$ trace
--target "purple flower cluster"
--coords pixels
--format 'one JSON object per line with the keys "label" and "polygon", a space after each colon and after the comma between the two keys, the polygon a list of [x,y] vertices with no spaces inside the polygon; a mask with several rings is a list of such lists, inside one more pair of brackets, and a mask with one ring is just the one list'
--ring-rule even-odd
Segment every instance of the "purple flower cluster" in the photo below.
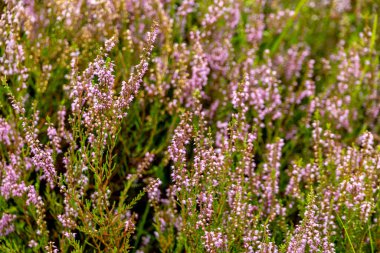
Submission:
{"label": "purple flower cluster", "polygon": [[0,219],[0,236],[4,236],[9,234],[10,233],[14,231],[14,224],[12,223],[16,218],[16,216],[12,214],[9,214],[3,213],[2,217]]}

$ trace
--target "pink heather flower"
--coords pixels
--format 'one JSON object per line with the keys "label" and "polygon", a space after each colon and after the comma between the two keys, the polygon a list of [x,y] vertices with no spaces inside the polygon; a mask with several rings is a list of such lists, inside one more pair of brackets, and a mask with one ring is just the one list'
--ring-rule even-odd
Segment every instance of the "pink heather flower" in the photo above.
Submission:
{"label": "pink heather flower", "polygon": [[363,222],[367,222],[369,218],[372,213],[374,208],[374,204],[373,203],[368,201],[365,201],[361,203],[360,208],[360,217]]}
{"label": "pink heather flower", "polygon": [[367,190],[370,186],[366,182],[366,178],[364,172],[358,175],[354,175],[350,178],[342,181],[339,186],[338,191],[339,195],[337,194],[348,209],[355,210],[359,210],[362,212],[360,216],[364,219],[368,217],[372,210],[372,203],[367,200]]}
{"label": "pink heather flower", "polygon": [[290,80],[294,78],[299,78],[301,73],[302,68],[304,65],[305,60],[309,57],[310,53],[310,49],[305,46],[301,45],[303,44],[298,44],[288,49],[285,56],[281,55],[280,55],[276,58],[275,62],[277,66],[283,66],[283,70],[285,75],[286,80]]}
{"label": "pink heather flower", "polygon": [[267,18],[266,22],[268,29],[268,30],[272,31],[276,34],[280,34],[284,28],[288,20],[294,17],[295,13],[293,10],[286,9],[284,10],[280,9],[277,13],[270,13]]}
{"label": "pink heather flower", "polygon": [[16,113],[17,115],[21,115],[25,114],[25,110],[21,103],[16,100],[12,94],[9,94],[9,99],[10,97],[12,107]]}
{"label": "pink heather flower", "polygon": [[213,4],[208,7],[208,10],[204,17],[202,21],[202,26],[204,27],[211,26],[218,21],[219,18],[223,17],[227,9],[225,5],[226,5],[226,1],[220,0],[216,0]]}
{"label": "pink heather flower", "polygon": [[13,131],[12,130],[11,125],[7,123],[5,119],[1,118],[0,119],[0,143],[5,143],[3,144],[10,145],[11,143],[11,136]]}
{"label": "pink heather flower", "polygon": [[216,252],[217,250],[221,250],[226,249],[228,240],[227,241],[227,236],[222,234],[221,232],[207,231],[205,231],[205,235],[201,238],[205,241],[203,243],[205,248],[207,252]]}
{"label": "pink heather flower", "polygon": [[296,101],[295,102],[300,105],[303,99],[308,97],[310,98],[314,96],[315,92],[315,83],[313,79],[313,73],[315,61],[313,59],[308,61],[308,65],[307,74],[308,79],[305,81],[304,86],[305,86],[303,90],[300,93],[299,91],[299,95],[295,97]]}
{"label": "pink heather flower", "polygon": [[[68,193],[64,192],[64,213],[59,215],[58,214],[58,219],[62,225],[64,227],[68,229],[68,232],[70,232],[70,229],[75,229],[77,225],[76,220],[77,215],[78,217],[78,212],[75,204],[73,204],[72,205],[70,196]],[[74,194],[78,194],[78,197],[84,196],[81,190],[80,190],[76,192],[74,192]],[[86,185],[86,182],[82,182],[81,180],[78,180],[78,184],[81,185]]]}
{"label": "pink heather flower", "polygon": [[350,129],[350,112],[348,108],[347,109],[345,105],[350,103],[350,100],[348,96],[345,102],[340,98],[336,96],[331,97],[333,98],[327,98],[324,102],[324,107],[325,109],[321,111],[321,114],[326,114],[332,118],[334,120],[336,120],[336,127],[337,129],[341,128]]}
{"label": "pink heather flower", "polygon": [[180,16],[185,16],[194,11],[195,4],[194,0],[183,0],[177,11],[177,14]]}
{"label": "pink heather flower", "polygon": [[23,46],[19,42],[18,34],[20,33],[19,29],[20,17],[14,15],[13,11],[24,7],[18,5],[10,10],[8,6],[2,14],[0,20],[0,32],[1,36],[0,43],[0,47],[5,47],[4,53],[0,57],[0,73],[6,76],[18,76],[18,78],[21,82],[21,87],[16,88],[19,90],[21,88],[26,89],[26,81],[28,77],[28,69],[26,68],[24,63],[25,59],[25,54]]}
{"label": "pink heather flower", "polygon": [[213,210],[213,196],[211,193],[207,194],[205,192],[201,192],[197,198],[197,202],[200,207],[200,211],[198,216],[198,220],[196,223],[196,229],[201,228],[203,229],[208,225],[212,218]]}
{"label": "pink heather flower", "polygon": [[228,40],[225,40],[223,44],[219,42],[216,42],[211,45],[211,47],[206,55],[209,64],[211,69],[222,73],[222,75],[226,75],[227,72],[229,68],[228,61],[230,54],[230,53],[232,46]]}
{"label": "pink heather flower", "polygon": [[106,52],[110,52],[115,46],[115,45],[117,42],[117,38],[114,34],[114,36],[107,40],[106,39],[105,46]]}
{"label": "pink heather flower", "polygon": [[209,72],[210,74],[210,69],[209,69],[206,57],[207,57],[201,44],[200,39],[200,34],[196,32],[194,32],[190,35],[195,44],[192,47],[195,53],[193,60],[191,63],[191,77],[190,81],[191,93],[187,95],[192,95],[192,92],[197,89],[202,91],[203,87],[207,84],[208,76]]}
{"label": "pink heather flower", "polygon": [[9,234],[14,231],[14,225],[11,223],[16,219],[16,215],[12,214],[3,213],[3,214],[0,220],[0,236],[4,236]]}
{"label": "pink heather flower", "polygon": [[[171,82],[171,85],[176,87],[174,100],[170,104],[171,107],[178,107],[178,103],[183,104],[187,107],[193,107],[196,102],[196,98],[194,98],[194,93],[198,91],[203,99],[205,96],[203,89],[207,84],[210,71],[208,65],[207,56],[200,40],[201,36],[199,31],[190,33],[190,38],[192,42],[191,49],[195,52],[190,60],[190,51],[184,44],[176,45],[174,55],[177,59],[179,69],[173,73],[173,78]],[[188,73],[186,73],[185,64],[189,64],[191,67],[190,77],[188,77]]]}
{"label": "pink heather flower", "polygon": [[181,189],[183,186],[188,187],[189,185],[189,179],[187,175],[186,166],[186,145],[189,144],[192,134],[193,129],[189,122],[193,116],[190,114],[183,114],[182,118],[180,123],[175,130],[174,133],[171,144],[168,149],[169,154],[171,159],[175,164],[172,168],[173,169],[171,175],[172,179],[176,186],[177,190]]}
{"label": "pink heather flower", "polygon": [[61,153],[62,152],[60,148],[61,147],[60,142],[61,144],[61,139],[57,132],[57,130],[51,125],[50,125],[47,130],[47,133],[50,140],[54,148],[57,153]]}
{"label": "pink heather flower", "polygon": [[265,213],[274,215],[273,213],[280,215],[280,210],[281,212],[280,206],[276,199],[276,196],[279,192],[279,187],[280,165],[280,161],[283,145],[284,147],[284,141],[281,139],[275,143],[271,144],[267,144],[266,148],[268,153],[267,154],[267,162],[263,165],[263,169],[261,181],[262,195],[262,199],[265,209]]}
{"label": "pink heather flower", "polygon": [[311,201],[306,208],[304,218],[300,224],[296,228],[291,237],[287,250],[287,252],[292,252],[301,253],[305,252],[308,247],[309,252],[325,252],[329,253],[335,252],[332,244],[328,242],[328,237],[321,233],[322,227],[318,219],[320,211],[315,203],[314,197],[312,197]]}
{"label": "pink heather flower", "polygon": [[143,50],[143,54],[140,59],[140,63],[134,67],[129,79],[128,82],[122,82],[122,85],[120,95],[115,102],[115,106],[117,110],[116,114],[118,118],[121,118],[126,115],[122,111],[128,108],[129,104],[131,103],[133,99],[136,95],[142,82],[143,77],[147,71],[148,67],[148,61],[150,57],[151,51],[152,53],[154,43],[157,37],[158,32],[158,28],[156,24],[155,24],[151,32],[148,32],[147,35],[146,44]]}
{"label": "pink heather flower", "polygon": [[162,183],[160,179],[156,178],[158,179],[151,179],[149,184],[146,188],[145,191],[147,192],[149,200],[150,201],[152,205],[154,205],[158,204],[160,200],[161,192],[159,188]]}
{"label": "pink heather flower", "polygon": [[75,239],[75,237],[76,233],[68,232],[69,231],[64,231],[62,232],[63,236],[65,236],[67,239],[72,240],[70,239]]}
{"label": "pink heather flower", "polygon": [[30,240],[28,244],[28,247],[33,248],[38,246],[37,242],[34,240]]}
{"label": "pink heather flower", "polygon": [[40,178],[46,179],[52,189],[54,187],[56,178],[56,172],[52,155],[52,151],[48,149],[44,150],[38,139],[37,139],[33,128],[28,124],[26,118],[22,123],[25,130],[25,137],[26,141],[30,148],[33,155],[32,160],[34,165],[37,169],[41,169],[44,171],[44,175]]}
{"label": "pink heather flower", "polygon": [[132,214],[131,217],[128,218],[125,222],[125,231],[134,232],[134,231],[136,227],[135,226],[135,219],[138,217],[134,214]]}
{"label": "pink heather flower", "polygon": [[374,149],[374,139],[373,134],[371,134],[370,132],[366,132],[358,138],[360,143],[363,148],[364,153],[367,155],[371,155],[373,153]]}
{"label": "pink heather flower", "polygon": [[[122,82],[120,94],[117,97],[115,87],[114,64],[109,58],[105,59],[105,54],[96,56],[95,61],[91,62],[86,70],[79,77],[77,73],[76,60],[77,59],[73,58],[72,68],[73,70],[70,77],[71,81],[70,92],[70,97],[72,101],[71,107],[74,114],[81,122],[87,130],[90,144],[93,146],[99,145],[104,146],[109,137],[114,138],[120,121],[126,114],[125,112],[136,95],[143,78],[148,68],[148,63],[150,56],[157,34],[157,25],[154,25],[152,32],[147,32],[147,41],[142,53],[140,63],[132,69],[132,72],[128,82]],[[112,41],[107,41],[107,51],[112,45]],[[63,120],[60,120],[61,129],[64,130],[63,126]]]}
{"label": "pink heather flower", "polygon": [[33,204],[35,206],[43,206],[43,201],[41,197],[42,196],[39,196],[35,189],[33,185],[29,185],[31,186],[28,186],[27,195],[27,199],[26,204],[29,205]]}
{"label": "pink heather flower", "polygon": [[59,251],[55,245],[53,244],[55,243],[50,241],[46,247],[45,245],[45,250],[49,253],[59,253]]}
{"label": "pink heather flower", "polygon": [[282,111],[281,109],[283,106],[279,89],[280,81],[277,77],[277,72],[273,69],[271,60],[269,58],[269,51],[265,51],[265,57],[267,57],[267,63],[262,65],[255,68],[251,68],[248,73],[249,77],[249,82],[248,89],[247,93],[249,94],[248,105],[252,107],[257,112],[258,116],[254,120],[260,127],[264,127],[263,121],[266,116],[269,116],[272,120],[276,120],[282,116]]}
{"label": "pink heather flower", "polygon": [[63,105],[58,112],[57,114],[58,116],[58,132],[60,137],[63,138],[65,137],[65,121],[66,113],[66,109]]}
{"label": "pink heather flower", "polygon": [[335,8],[333,8],[337,13],[341,13],[349,10],[352,8],[351,3],[351,1],[349,0],[342,0],[338,1],[333,1],[334,5]]}
{"label": "pink heather flower", "polygon": [[48,149],[44,149],[37,137],[38,129],[35,128],[38,122],[38,110],[33,116],[33,122],[24,117],[25,110],[19,102],[15,100],[12,94],[9,94],[12,104],[13,109],[15,110],[22,124],[25,134],[25,140],[29,147],[33,156],[32,161],[37,170],[43,169],[44,173],[41,178],[46,179],[52,189],[55,183],[56,177],[56,172],[52,155],[52,150]]}
{"label": "pink heather flower", "polygon": [[236,89],[238,90],[233,91],[232,98],[232,105],[233,105],[235,109],[240,109],[243,115],[238,115],[240,116],[236,119],[243,122],[245,121],[245,115],[248,111],[248,107],[247,104],[250,98],[249,93],[250,79],[248,75],[245,75],[242,84]]}
{"label": "pink heather flower", "polygon": [[2,171],[0,171],[1,181],[0,190],[0,194],[6,199],[13,197],[21,197],[27,190],[25,183],[21,179],[20,164],[19,157],[11,153],[9,165],[4,162],[0,162],[0,167],[2,167]]}
{"label": "pink heather flower", "polygon": [[251,43],[255,45],[258,45],[261,41],[263,36],[264,28],[265,30],[264,15],[262,14],[258,14],[254,15],[249,15],[250,22],[248,22],[245,29],[247,36],[247,40]]}
{"label": "pink heather flower", "polygon": [[142,161],[138,164],[137,168],[137,172],[136,173],[139,178],[142,178],[144,173],[149,167],[153,161],[155,157],[155,155],[151,153],[147,152],[144,157]]}
{"label": "pink heather flower", "polygon": [[[271,242],[265,243],[267,242],[259,242],[258,248],[259,250],[255,252],[266,253],[277,253],[279,252],[278,247],[274,244],[276,243]],[[252,252],[254,251],[250,251],[248,252]]]}

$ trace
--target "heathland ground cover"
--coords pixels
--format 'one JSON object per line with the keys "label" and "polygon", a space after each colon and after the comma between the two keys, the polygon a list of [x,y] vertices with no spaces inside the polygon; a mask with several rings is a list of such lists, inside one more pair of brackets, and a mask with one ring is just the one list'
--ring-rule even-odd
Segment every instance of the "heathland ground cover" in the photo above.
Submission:
{"label": "heathland ground cover", "polygon": [[379,24],[380,4],[379,0],[204,0],[63,0],[49,1],[27,0],[0,0],[0,252],[324,252],[380,252],[380,145],[380,117]]}

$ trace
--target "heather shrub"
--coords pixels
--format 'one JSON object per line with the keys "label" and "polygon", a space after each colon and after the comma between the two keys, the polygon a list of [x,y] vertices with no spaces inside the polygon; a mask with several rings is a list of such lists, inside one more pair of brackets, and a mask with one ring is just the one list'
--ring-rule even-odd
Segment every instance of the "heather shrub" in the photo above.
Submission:
{"label": "heather shrub", "polygon": [[380,111],[379,88],[379,3],[373,1],[323,0],[276,1],[254,0],[181,1],[167,0],[118,1],[114,0],[63,1],[5,0],[0,5],[0,252],[377,252],[380,248],[379,211],[380,160],[378,115]]}

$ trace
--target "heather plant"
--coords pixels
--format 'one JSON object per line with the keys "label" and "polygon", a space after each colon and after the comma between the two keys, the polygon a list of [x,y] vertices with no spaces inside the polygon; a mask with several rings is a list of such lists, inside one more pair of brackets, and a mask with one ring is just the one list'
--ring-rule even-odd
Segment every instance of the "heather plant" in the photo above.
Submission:
{"label": "heather plant", "polygon": [[123,1],[111,0],[63,1],[5,0],[0,5],[0,252],[377,252],[380,248],[379,211],[380,160],[378,116],[379,112],[379,3],[373,0],[359,1],[339,0],[253,1],[237,0],[197,1],[155,0]]}

